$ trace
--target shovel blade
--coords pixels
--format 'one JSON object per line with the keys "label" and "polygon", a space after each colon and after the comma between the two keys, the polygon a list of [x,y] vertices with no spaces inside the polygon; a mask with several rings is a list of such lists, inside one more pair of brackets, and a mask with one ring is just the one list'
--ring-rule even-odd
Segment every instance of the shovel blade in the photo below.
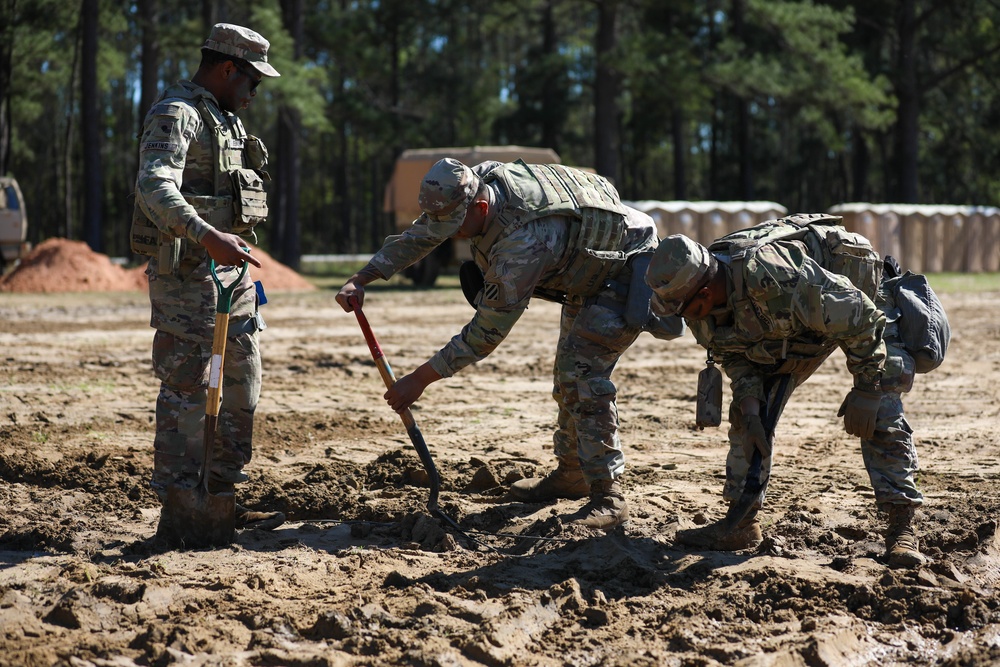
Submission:
{"label": "shovel blade", "polygon": [[210,494],[202,485],[192,488],[168,487],[166,504],[164,505],[166,534],[161,536],[174,545],[183,548],[202,548],[226,546],[233,543],[235,539],[235,495],[231,493]]}

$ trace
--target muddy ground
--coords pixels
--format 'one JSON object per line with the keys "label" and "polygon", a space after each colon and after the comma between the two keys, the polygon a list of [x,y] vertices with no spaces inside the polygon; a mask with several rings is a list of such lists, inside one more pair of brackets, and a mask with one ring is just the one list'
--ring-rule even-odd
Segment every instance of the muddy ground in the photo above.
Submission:
{"label": "muddy ground", "polygon": [[[288,513],[289,523],[272,533],[245,530],[230,549],[163,552],[151,542],[159,507],[148,487],[156,387],[149,364],[148,304],[142,293],[0,295],[0,664],[5,665],[599,665],[984,665],[1000,663],[1000,544],[996,535],[1000,494],[1000,292],[943,295],[956,333],[945,366],[920,380],[905,405],[919,442],[925,503],[918,528],[932,564],[918,571],[890,571],[882,561],[881,523],[856,441],[844,433],[835,413],[851,382],[839,352],[794,396],[783,418],[761,549],[730,554],[684,550],[671,544],[677,528],[720,517],[725,431],[693,429],[695,382],[704,357],[689,335],[668,344],[643,335],[616,371],[632,520],[626,529],[605,536],[570,528],[565,521],[584,501],[547,506],[502,502],[505,485],[551,467],[551,358],[558,326],[557,306],[534,302],[512,335],[487,361],[432,386],[413,412],[441,471],[441,508],[490,548],[480,547],[441,527],[427,512],[428,480],[398,418],[380,400],[384,388],[353,317],[338,309],[331,291],[271,293],[262,345],[265,379],[257,420],[256,455],[240,500]],[[419,292],[397,286],[370,291],[366,312],[397,375],[413,369],[461,327],[471,313],[456,287]]]}

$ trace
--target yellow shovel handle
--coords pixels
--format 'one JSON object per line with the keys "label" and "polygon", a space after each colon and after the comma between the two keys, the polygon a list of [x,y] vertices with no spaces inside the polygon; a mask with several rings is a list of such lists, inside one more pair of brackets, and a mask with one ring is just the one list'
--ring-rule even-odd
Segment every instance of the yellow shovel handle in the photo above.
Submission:
{"label": "yellow shovel handle", "polygon": [[228,330],[229,314],[216,312],[212,349],[212,357],[210,362],[208,392],[206,403],[206,416],[217,417],[220,412],[222,393],[223,372],[224,360]]}

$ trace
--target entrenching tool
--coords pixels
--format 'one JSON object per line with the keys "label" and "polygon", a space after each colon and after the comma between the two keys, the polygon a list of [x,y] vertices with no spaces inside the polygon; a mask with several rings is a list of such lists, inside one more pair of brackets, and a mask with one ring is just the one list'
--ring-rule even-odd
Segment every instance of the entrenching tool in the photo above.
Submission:
{"label": "entrenching tool", "polygon": [[[742,520],[761,502],[766,489],[766,483],[761,482],[762,455],[760,450],[755,449],[752,455],[749,468],[740,498],[735,502],[731,504],[725,518],[724,531],[728,533],[735,531]],[[777,391],[766,393],[767,401],[763,407],[763,415],[762,422],[768,439],[772,441],[789,382],[790,376],[786,374],[781,376],[777,383]]]}
{"label": "entrenching tool", "polygon": [[[409,437],[429,477],[430,493],[427,503],[427,509],[434,516],[442,520],[464,537],[477,544],[483,544],[470,536],[453,520],[438,508],[438,498],[440,490],[440,477],[423,436],[417,425],[410,409],[406,408],[400,415]],[[396,382],[394,374],[357,300],[352,297],[347,301],[352,307],[380,375],[387,389],[391,388]]]}
{"label": "entrenching tool", "polygon": [[205,409],[203,460],[197,485],[189,489],[169,486],[165,508],[168,512],[168,520],[177,540],[186,546],[195,548],[230,545],[235,537],[235,496],[233,492],[216,494],[209,493],[208,481],[222,397],[223,367],[233,293],[247,272],[249,264],[245,261],[238,276],[230,285],[224,287],[217,274],[214,259],[209,264],[218,295],[214,327],[208,391]]}

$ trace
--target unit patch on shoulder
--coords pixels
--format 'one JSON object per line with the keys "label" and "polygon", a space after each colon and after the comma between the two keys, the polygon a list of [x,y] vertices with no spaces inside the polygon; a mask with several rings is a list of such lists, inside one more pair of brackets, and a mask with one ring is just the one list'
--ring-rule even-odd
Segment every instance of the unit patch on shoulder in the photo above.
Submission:
{"label": "unit patch on shoulder", "polygon": [[141,148],[141,152],[152,151],[168,151],[173,152],[179,149],[178,137],[175,132],[178,119],[170,115],[159,115],[148,124]]}

